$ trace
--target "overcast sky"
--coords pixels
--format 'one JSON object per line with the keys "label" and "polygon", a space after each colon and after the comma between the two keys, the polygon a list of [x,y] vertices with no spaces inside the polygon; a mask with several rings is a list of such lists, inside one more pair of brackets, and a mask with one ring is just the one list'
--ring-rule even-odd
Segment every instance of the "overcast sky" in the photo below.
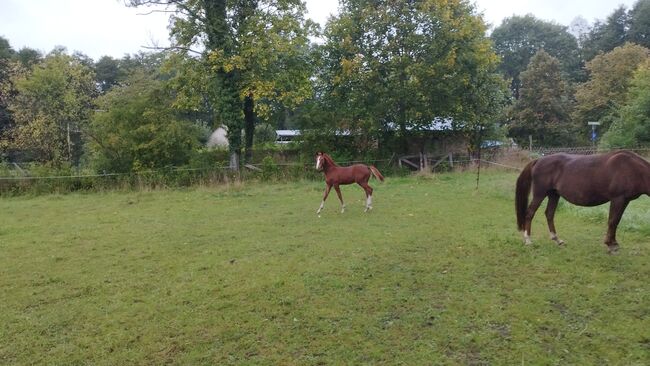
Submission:
{"label": "overcast sky", "polygon": [[[164,45],[168,44],[167,37],[168,14],[155,14],[141,15],[147,11],[144,7],[137,9],[124,7],[122,0],[0,0],[0,35],[6,38],[15,50],[25,47],[35,48],[43,52],[48,52],[58,45],[66,47],[70,52],[79,51],[97,60],[104,55],[109,55],[117,58],[143,50],[142,46]],[[596,19],[604,19],[620,5],[630,8],[637,0],[472,0],[485,16],[485,20],[494,26],[498,26],[503,18],[515,15],[533,14],[538,18],[567,25],[577,16],[581,16],[591,23]],[[329,15],[337,10],[338,0],[306,0],[309,16],[316,21],[324,25]]]}

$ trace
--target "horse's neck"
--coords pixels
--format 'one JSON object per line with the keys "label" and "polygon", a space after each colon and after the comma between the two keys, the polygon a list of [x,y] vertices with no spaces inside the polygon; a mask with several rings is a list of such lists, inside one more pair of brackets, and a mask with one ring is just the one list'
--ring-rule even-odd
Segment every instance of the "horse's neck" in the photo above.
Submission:
{"label": "horse's neck", "polygon": [[327,175],[328,172],[332,172],[335,170],[339,168],[339,166],[334,163],[333,160],[329,159],[324,159],[323,170]]}
{"label": "horse's neck", "polygon": [[328,162],[326,162],[323,167],[323,170],[325,173],[326,174],[333,172],[335,169],[336,171],[337,166],[332,164]]}

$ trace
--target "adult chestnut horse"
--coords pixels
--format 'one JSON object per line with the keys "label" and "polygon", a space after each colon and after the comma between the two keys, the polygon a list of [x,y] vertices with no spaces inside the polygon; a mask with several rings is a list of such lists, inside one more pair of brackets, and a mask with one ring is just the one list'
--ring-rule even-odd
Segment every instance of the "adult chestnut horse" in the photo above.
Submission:
{"label": "adult chestnut horse", "polygon": [[[528,164],[517,179],[515,204],[518,228],[523,231],[525,243],[530,244],[531,221],[544,198],[549,198],[545,212],[551,239],[561,246],[564,242],[557,237],[554,222],[554,215],[560,196],[571,203],[581,206],[595,206],[610,202],[608,229],[604,241],[610,253],[617,251],[619,247],[616,238],[616,229],[629,202],[644,194],[650,194],[650,163],[635,153],[627,151],[616,151],[611,153],[592,155],[574,155],[562,153],[546,156],[533,161]],[[533,195],[530,205],[528,205],[528,196],[532,186]]]}
{"label": "adult chestnut horse", "polygon": [[366,205],[364,213],[372,209],[372,197],[373,189],[368,184],[371,174],[381,181],[385,179],[380,173],[377,168],[372,165],[356,164],[346,167],[339,167],[328,154],[319,151],[316,156],[316,169],[325,173],[326,187],[322,201],[317,213],[318,215],[323,208],[332,186],[335,190],[341,203],[341,213],[345,212],[345,205],[343,201],[339,185],[343,185],[355,183],[359,184],[364,190],[366,194]]}

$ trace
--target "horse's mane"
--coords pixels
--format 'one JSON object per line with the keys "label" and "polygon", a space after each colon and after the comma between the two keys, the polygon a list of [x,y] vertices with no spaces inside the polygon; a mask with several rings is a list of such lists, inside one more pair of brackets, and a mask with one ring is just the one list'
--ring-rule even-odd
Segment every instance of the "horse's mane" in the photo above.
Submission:
{"label": "horse's mane", "polygon": [[325,159],[331,166],[337,167],[340,166],[336,163],[334,161],[328,154],[323,152],[322,155]]}

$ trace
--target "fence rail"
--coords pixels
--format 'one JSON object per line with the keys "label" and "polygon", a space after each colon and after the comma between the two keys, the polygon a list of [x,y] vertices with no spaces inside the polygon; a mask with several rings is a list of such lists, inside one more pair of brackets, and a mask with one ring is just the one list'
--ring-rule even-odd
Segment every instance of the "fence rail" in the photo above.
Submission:
{"label": "fence rail", "polygon": [[[315,170],[312,162],[288,162],[284,163],[261,163],[251,164],[236,173],[226,166],[215,166],[194,168],[190,167],[169,168],[125,173],[117,172],[66,174],[39,174],[28,167],[13,163],[0,165],[0,195],[30,193],[68,192],[78,190],[92,190],[152,187],[179,187],[195,185],[212,185],[252,178],[265,180],[272,179],[286,180],[297,179],[322,179],[321,174]],[[577,154],[593,154],[619,149],[605,150],[590,147],[556,147],[552,148],[538,148],[531,151],[524,149],[483,149],[480,159],[467,153],[457,152],[433,155],[422,154],[398,157],[394,155],[389,159],[339,161],[338,164],[344,166],[361,163],[378,165],[379,169],[387,169],[389,174],[406,174],[410,171],[419,171],[440,172],[467,169],[480,164],[497,168],[513,170],[520,170],[527,162],[536,157],[562,152]],[[643,156],[650,157],[650,148],[630,149]]]}

